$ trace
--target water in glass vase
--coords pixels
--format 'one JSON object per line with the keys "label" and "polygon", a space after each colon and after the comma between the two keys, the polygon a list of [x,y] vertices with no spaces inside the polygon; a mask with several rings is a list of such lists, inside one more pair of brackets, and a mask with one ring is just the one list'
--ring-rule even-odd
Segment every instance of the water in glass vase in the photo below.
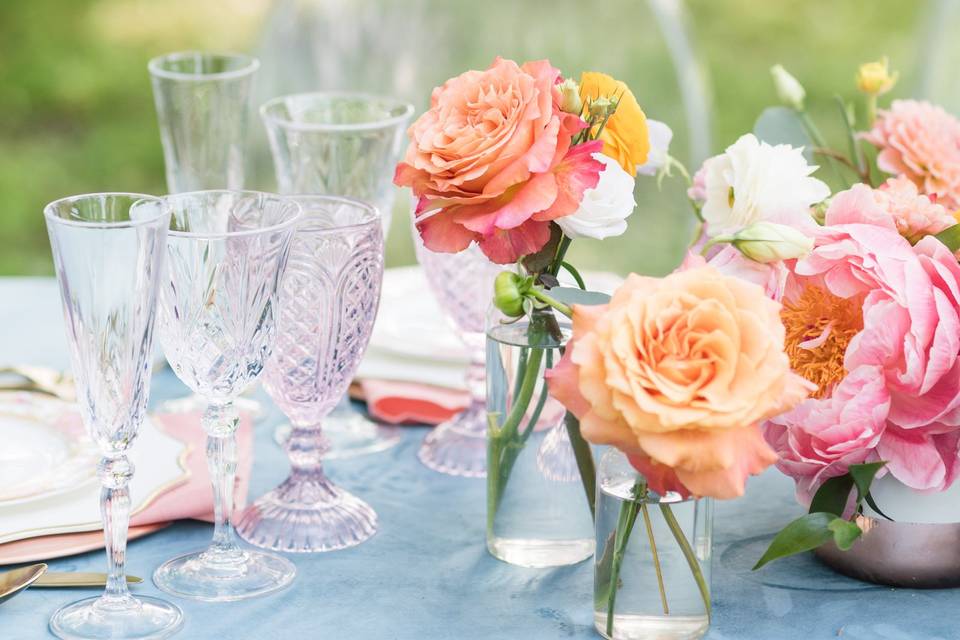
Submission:
{"label": "water in glass vase", "polygon": [[645,639],[672,640],[701,638],[706,632],[710,621],[710,564],[712,548],[712,502],[708,499],[685,499],[672,491],[661,497],[648,489],[643,476],[636,471],[620,451],[611,448],[603,455],[598,469],[594,606],[595,628],[606,638],[618,640],[636,640]]}
{"label": "water in glass vase", "polygon": [[499,315],[488,322],[486,363],[487,371],[488,446],[487,469],[487,546],[491,554],[505,562],[527,567],[547,567],[574,564],[592,556],[594,548],[593,526],[588,505],[564,422],[562,405],[549,397],[543,373],[561,358],[561,348],[569,335],[569,324],[548,313],[538,314],[532,319],[504,325]]}

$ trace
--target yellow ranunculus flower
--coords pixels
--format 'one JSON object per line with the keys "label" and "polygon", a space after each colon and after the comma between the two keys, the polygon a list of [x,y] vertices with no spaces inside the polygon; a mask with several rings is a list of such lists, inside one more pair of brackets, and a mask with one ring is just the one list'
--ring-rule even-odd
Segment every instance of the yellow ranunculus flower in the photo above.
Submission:
{"label": "yellow ranunculus flower", "polygon": [[865,94],[877,96],[886,93],[895,85],[898,78],[898,72],[890,73],[888,59],[884,56],[881,60],[867,63],[860,66],[856,78],[856,84],[858,89]]}
{"label": "yellow ranunculus flower", "polygon": [[637,166],[646,163],[649,150],[649,135],[645,114],[627,85],[605,74],[597,72],[583,72],[580,81],[580,95],[584,105],[599,98],[606,98],[619,101],[615,112],[608,120],[600,136],[604,143],[603,153],[617,161],[631,176],[635,176]]}

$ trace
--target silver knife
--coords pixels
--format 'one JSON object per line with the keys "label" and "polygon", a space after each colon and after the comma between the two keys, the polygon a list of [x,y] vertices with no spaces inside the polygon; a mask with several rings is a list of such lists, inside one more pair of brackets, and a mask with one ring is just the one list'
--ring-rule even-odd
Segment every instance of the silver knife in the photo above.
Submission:
{"label": "silver knife", "polygon": [[[101,587],[106,585],[107,577],[106,573],[78,572],[46,572],[30,585],[35,588],[41,587],[50,588],[91,587]],[[143,582],[142,578],[136,576],[128,575],[126,579],[128,584],[139,584]]]}

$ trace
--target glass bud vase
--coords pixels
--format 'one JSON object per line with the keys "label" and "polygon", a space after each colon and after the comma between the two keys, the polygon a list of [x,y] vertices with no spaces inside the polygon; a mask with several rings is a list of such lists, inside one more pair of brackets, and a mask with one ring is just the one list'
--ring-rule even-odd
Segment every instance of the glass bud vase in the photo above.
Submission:
{"label": "glass bud vase", "polygon": [[569,321],[547,310],[535,312],[534,317],[508,322],[495,309],[488,317],[486,364],[488,434],[487,455],[487,548],[493,556],[508,563],[528,567],[548,567],[574,564],[592,556],[594,549],[592,518],[564,421],[564,408],[549,396],[543,373],[557,363],[570,332]]}
{"label": "glass bud vase", "polygon": [[596,510],[596,540],[594,606],[594,626],[604,638],[619,640],[655,638],[665,640],[700,638],[708,631],[710,620],[710,567],[712,551],[713,508],[711,499],[685,499],[674,491],[661,496],[649,489],[644,478],[631,464],[621,451],[610,447],[602,457],[598,467]]}

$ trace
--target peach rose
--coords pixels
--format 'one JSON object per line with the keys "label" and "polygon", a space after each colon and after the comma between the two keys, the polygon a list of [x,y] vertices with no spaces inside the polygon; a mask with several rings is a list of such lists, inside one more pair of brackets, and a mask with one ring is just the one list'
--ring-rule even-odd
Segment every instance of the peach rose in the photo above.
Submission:
{"label": "peach rose", "polygon": [[511,263],[542,248],[550,238],[549,221],[575,212],[586,190],[596,186],[603,165],[591,156],[603,146],[601,140],[571,146],[572,136],[587,126],[579,116],[560,110],[560,92],[555,88],[561,74],[547,60],[518,64],[498,57],[487,71],[468,71],[433,90],[430,108],[407,130],[410,143],[403,161],[398,164],[394,180],[397,185],[411,187],[418,200],[416,224],[428,249],[440,252],[459,252],[475,241],[489,258],[498,263]]}
{"label": "peach rose", "polygon": [[580,419],[584,438],[598,444],[611,444],[623,450],[657,493],[668,491],[726,499],[742,495],[747,475],[759,473],[778,459],[762,437],[758,423],[795,407],[807,396],[813,386],[792,372],[784,348],[784,328],[779,316],[780,305],[767,297],[762,288],[704,266],[674,273],[662,279],[631,275],[605,306],[574,306],[573,341],[558,366],[548,374],[552,394]]}

